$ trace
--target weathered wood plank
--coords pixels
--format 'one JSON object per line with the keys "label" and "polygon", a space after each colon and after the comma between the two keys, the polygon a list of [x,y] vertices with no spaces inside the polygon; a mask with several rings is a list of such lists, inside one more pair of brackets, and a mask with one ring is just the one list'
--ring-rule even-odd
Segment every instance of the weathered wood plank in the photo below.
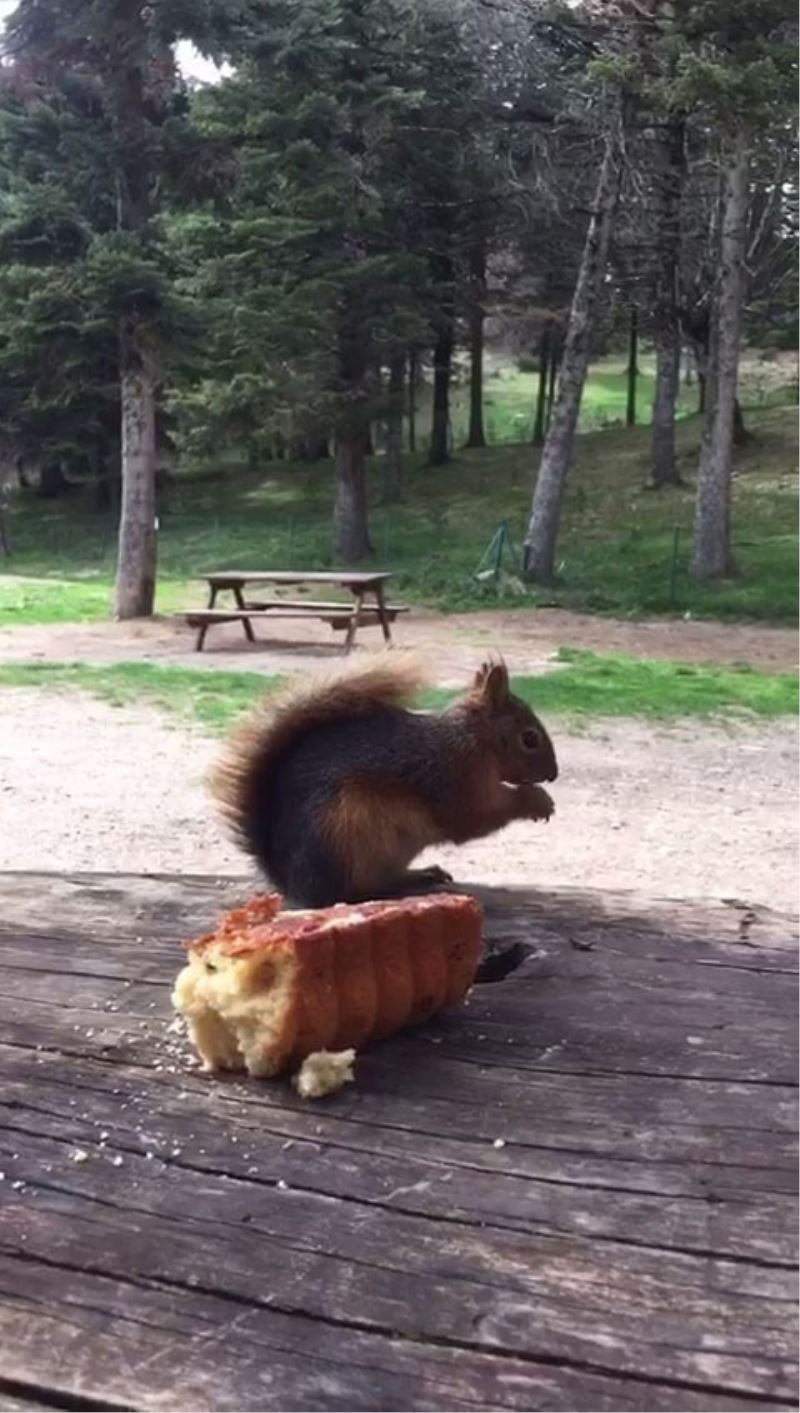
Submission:
{"label": "weathered wood plank", "polygon": [[[473,1346],[638,1378],[653,1378],[695,1386],[714,1383],[733,1393],[793,1398],[795,1369],[793,1278],[790,1272],[770,1271],[768,1290],[751,1294],[738,1263],[674,1255],[603,1243],[601,1260],[588,1242],[540,1237],[428,1219],[348,1201],[337,1202],[310,1191],[193,1172],[182,1166],[129,1156],[120,1169],[106,1170],[99,1196],[93,1171],[42,1173],[39,1183],[6,1201],[0,1214],[0,1249],[13,1254],[19,1241],[27,1258],[117,1278],[130,1275],[140,1282],[197,1288],[245,1303],[267,1301],[278,1309],[410,1339]],[[47,1142],[28,1141],[25,1151],[46,1164]]]}
{"label": "weathered wood plank", "polygon": [[[712,1391],[681,1390],[677,1406],[674,1387],[653,1381],[646,1384],[479,1350],[393,1339],[370,1331],[351,1329],[262,1306],[240,1305],[196,1289],[143,1287],[134,1282],[59,1269],[66,1317],[36,1316],[43,1324],[42,1372],[63,1389],[65,1368],[78,1372],[74,1382],[86,1395],[103,1388],[112,1401],[105,1407],[249,1409],[482,1409],[627,1410],[674,1408],[700,1410],[764,1408],[763,1402]],[[30,1338],[30,1311],[47,1307],[53,1269],[28,1260],[19,1269],[20,1296],[12,1301],[0,1295],[0,1320],[20,1337],[22,1351]]]}
{"label": "weathered wood plank", "polygon": [[[307,1188],[328,1196],[436,1216],[446,1194],[448,1214],[455,1219],[518,1230],[614,1239],[657,1248],[746,1257],[785,1265],[796,1248],[792,1224],[796,1204],[791,1194],[759,1191],[753,1197],[729,1184],[726,1168],[691,1175],[687,1191],[673,1196],[664,1191],[662,1175],[651,1165],[637,1175],[641,1184],[650,1176],[656,1190],[627,1190],[616,1164],[603,1185],[582,1181],[564,1153],[560,1178],[536,1176],[536,1151],[510,1138],[499,1151],[487,1140],[448,1141],[415,1131],[400,1143],[394,1133],[365,1122],[326,1124],[325,1138],[289,1137],[293,1116],[281,1107],[243,1110],[241,1104],[228,1104],[223,1111],[213,1094],[119,1080],[93,1070],[71,1073],[66,1115],[64,1085],[37,1074],[35,1091],[31,1093],[30,1060],[7,1052],[3,1059],[4,1082],[0,1116],[0,1143],[6,1133],[10,1148],[34,1134],[77,1145],[100,1157],[142,1153],[145,1133],[157,1153],[175,1155],[198,1171],[226,1171],[234,1176],[251,1178],[252,1140],[257,1138],[259,1161],[277,1166],[292,1188]],[[391,1168],[402,1162],[403,1182],[390,1186]],[[109,1135],[101,1150],[97,1145],[101,1131]],[[194,1144],[198,1132],[203,1134],[202,1152]],[[148,1116],[155,1108],[160,1116],[154,1125]],[[720,1192],[736,1199],[719,1202]]]}
{"label": "weathered wood plank", "polygon": [[13,1355],[6,1371],[8,1407],[209,1408],[697,1409],[794,1406],[796,1399],[795,1187],[791,920],[740,906],[646,905],[642,899],[485,893],[491,942],[524,941],[532,954],[511,982],[476,989],[467,1008],[361,1056],[358,1084],[321,1106],[306,1106],[284,1085],[207,1079],[189,1067],[183,1043],[168,1030],[170,983],[180,959],[177,940],[198,931],[250,889],[247,881],[12,877],[4,889],[0,981],[0,1169],[0,1338]]}

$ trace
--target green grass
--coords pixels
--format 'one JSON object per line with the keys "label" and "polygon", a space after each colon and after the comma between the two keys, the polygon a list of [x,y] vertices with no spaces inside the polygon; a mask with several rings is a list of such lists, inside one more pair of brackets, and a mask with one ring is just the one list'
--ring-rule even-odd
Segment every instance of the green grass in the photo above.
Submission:
{"label": "green grass", "polygon": [[[676,426],[680,466],[688,486],[655,493],[643,489],[648,467],[648,429],[613,427],[578,437],[575,463],[566,492],[556,585],[549,591],[534,591],[511,572],[496,585],[477,582],[474,575],[499,520],[506,519],[518,551],[525,531],[537,456],[526,444],[497,445],[478,452],[461,451],[449,466],[433,471],[419,461],[410,467],[408,503],[390,508],[381,507],[379,457],[370,470],[371,518],[375,566],[394,571],[392,593],[407,601],[447,610],[495,606],[528,608],[547,602],[621,616],[668,614],[797,622],[797,417],[795,408],[762,406],[745,412],[753,438],[737,453],[732,529],[740,574],[727,582],[699,587],[688,576],[700,420],[692,415]],[[207,568],[332,568],[330,538],[333,478],[330,464],[268,463],[259,475],[242,468],[228,450],[214,466],[182,467],[160,520],[158,609],[161,613],[203,602],[204,587],[192,579]],[[43,502],[28,494],[18,498],[9,521],[14,554],[0,580],[0,625],[97,619],[108,615],[114,570],[116,528],[111,516],[94,513],[87,494],[77,493],[63,502]],[[594,370],[586,398],[618,397],[620,373],[604,366]],[[513,383],[528,375],[513,373],[503,377]]]}
{"label": "green grass", "polygon": [[[521,371],[518,366],[497,360],[487,355],[484,396],[485,433],[490,444],[531,441],[538,386],[538,371]],[[626,356],[616,354],[604,358],[591,368],[582,397],[579,427],[583,432],[624,425],[627,407]],[[740,363],[740,394],[750,407],[762,408],[791,401],[796,398],[789,361],[762,359],[756,353],[746,352]],[[655,382],[655,357],[645,349],[639,353],[636,406],[637,425],[646,426],[650,421]],[[469,416],[468,371],[466,359],[461,358],[458,365],[458,375],[451,402],[451,415],[456,443],[466,440]],[[696,413],[698,400],[696,384],[688,386],[681,380],[676,411],[680,420]],[[427,389],[420,400],[423,417],[427,416],[428,394]]]}
{"label": "green grass", "polygon": [[[606,656],[583,651],[562,649],[557,668],[544,675],[515,678],[514,689],[544,717],[642,717],[665,720],[686,717],[736,716],[740,719],[777,717],[798,712],[797,680],[790,674],[767,674],[744,668],[726,668],[661,661],[644,661],[620,655]],[[135,703],[149,703],[182,720],[198,722],[210,731],[221,731],[262,695],[274,690],[281,680],[254,673],[166,667],[143,663],[122,663],[106,667],[77,664],[0,665],[0,687],[34,687],[84,690],[120,707]],[[423,705],[441,707],[453,699],[454,693],[435,689],[424,696]]]}
{"label": "green grass", "polygon": [[184,722],[198,723],[212,731],[222,730],[262,695],[275,689],[281,679],[250,672],[233,672],[161,666],[148,663],[123,662],[105,667],[74,663],[0,664],[0,688],[31,687],[80,690],[88,692],[115,707],[144,704],[156,707]]}

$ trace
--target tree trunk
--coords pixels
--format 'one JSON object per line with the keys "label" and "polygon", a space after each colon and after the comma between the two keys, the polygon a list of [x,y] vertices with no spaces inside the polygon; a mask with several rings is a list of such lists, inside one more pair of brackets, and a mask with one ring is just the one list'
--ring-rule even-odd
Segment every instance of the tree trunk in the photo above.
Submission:
{"label": "tree trunk", "polygon": [[466,445],[471,448],[482,448],[486,446],[483,416],[483,379],[484,331],[486,288],[486,249],[483,241],[478,241],[471,252],[470,329],[470,401],[468,438]]}
{"label": "tree trunk", "polygon": [[404,472],[402,438],[405,372],[405,353],[393,354],[389,362],[388,397],[389,402],[386,421],[386,450],[384,460],[384,500],[387,504],[404,500]]}
{"label": "tree trunk", "polygon": [[315,462],[320,460],[329,459],[330,455],[329,439],[327,433],[319,433],[310,438],[307,444],[306,457],[308,461]]}
{"label": "tree trunk", "polygon": [[706,379],[706,364],[701,365],[698,360],[697,367],[697,375],[698,393],[697,410],[699,415],[704,415],[706,411],[707,390]]}
{"label": "tree trunk", "polygon": [[667,330],[661,330],[656,337],[656,369],[652,416],[651,441],[651,486],[659,488],[669,484],[678,485],[682,483],[678,472],[675,454],[675,411],[679,382],[680,342],[671,342]]}
{"label": "tree trunk", "polygon": [[363,340],[363,320],[356,304],[346,306],[342,314],[338,344],[338,376],[337,380],[338,414],[336,424],[334,530],[334,551],[337,557],[346,563],[358,562],[372,552],[368,529],[366,485],[366,461],[369,426],[369,398],[367,386],[367,358]]}
{"label": "tree trunk", "polygon": [[440,303],[437,324],[438,329],[433,358],[433,413],[429,465],[438,466],[448,463],[450,459],[449,435],[450,427],[450,387],[452,360],[454,345],[454,302],[452,261],[448,258],[443,258],[440,263]]}
{"label": "tree trunk", "polygon": [[61,498],[68,494],[71,488],[64,474],[62,463],[59,459],[51,459],[43,462],[41,468],[38,489],[38,495],[45,499],[56,499]]}
{"label": "tree trunk", "polygon": [[449,399],[453,344],[452,325],[440,331],[434,349],[433,413],[429,461],[430,466],[439,466],[448,463],[450,459],[449,440]]}
{"label": "tree trunk", "polygon": [[[116,617],[123,619],[152,615],[154,605],[156,560],[155,485],[157,458],[155,402],[158,378],[154,342],[148,328],[133,307],[122,316],[119,337],[122,459],[122,482],[115,606]],[[108,60],[103,74],[108,96],[117,148],[118,227],[135,236],[142,254],[151,218],[156,172],[155,150],[152,137],[152,94],[147,93],[147,78],[152,68],[152,33],[145,7],[136,0],[117,0],[108,12]],[[165,47],[161,57],[172,63],[170,50]]]}
{"label": "tree trunk", "polygon": [[549,427],[552,416],[558,377],[563,353],[563,339],[560,333],[551,338],[550,351],[550,366],[549,370],[545,424],[545,432]]}
{"label": "tree trunk", "polygon": [[717,280],[712,343],[707,392],[708,401],[699,468],[691,572],[694,579],[703,580],[722,577],[734,572],[730,539],[730,499],[733,439],[744,286],[749,167],[748,152],[744,135],[739,134],[725,173],[719,270]]}
{"label": "tree trunk", "polygon": [[347,564],[357,562],[373,552],[368,533],[365,472],[366,450],[365,429],[351,425],[341,430],[337,437],[335,462],[336,488],[334,511],[334,548],[336,556]]}
{"label": "tree trunk", "polygon": [[6,488],[0,485],[0,549],[5,557],[10,557],[11,553],[10,542],[10,538],[8,528],[8,508],[9,500]]}
{"label": "tree trunk", "polygon": [[156,393],[155,363],[145,328],[132,317],[125,317],[120,328],[120,365],[122,444],[122,484],[115,600],[115,617],[125,619],[151,616],[154,607],[156,563],[155,492],[157,456],[155,407]]}
{"label": "tree trunk", "polygon": [[533,438],[533,446],[541,446],[544,440],[546,417],[548,379],[552,342],[552,325],[549,320],[543,328],[540,340],[538,386]]}
{"label": "tree trunk", "polygon": [[653,321],[656,358],[656,375],[652,415],[651,444],[651,484],[655,487],[681,483],[675,457],[675,415],[679,386],[681,332],[677,292],[678,288],[680,249],[680,213],[685,171],[685,122],[679,117],[672,120],[657,139],[656,157],[657,221],[655,258],[656,270],[653,297]]}
{"label": "tree trunk", "polygon": [[418,376],[418,357],[417,350],[413,347],[409,350],[408,359],[408,446],[410,454],[416,453],[417,446],[416,431],[416,399]]}
{"label": "tree trunk", "polygon": [[636,424],[638,364],[638,310],[636,306],[631,306],[629,314],[629,349],[627,374],[626,426],[630,427]]}
{"label": "tree trunk", "polygon": [[556,400],[543,447],[524,547],[524,571],[528,579],[541,583],[551,582],[554,573],[556,545],[564,486],[570,465],[580,405],[600,303],[619,183],[616,134],[608,133],[597,185],[594,203],[569,316]]}

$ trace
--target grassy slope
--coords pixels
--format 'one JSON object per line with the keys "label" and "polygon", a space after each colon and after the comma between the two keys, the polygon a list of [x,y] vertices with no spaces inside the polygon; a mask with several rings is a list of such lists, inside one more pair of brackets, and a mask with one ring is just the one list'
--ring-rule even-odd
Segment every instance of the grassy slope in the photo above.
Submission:
{"label": "grassy slope", "polygon": [[[687,575],[693,505],[692,489],[646,492],[648,429],[614,428],[581,436],[566,498],[558,586],[542,599],[613,614],[685,613],[794,622],[797,614],[797,417],[792,407],[765,407],[747,414],[754,436],[737,457],[734,505],[734,535],[741,576],[728,584],[699,587]],[[211,567],[329,567],[332,478],[328,463],[306,466],[277,463],[255,477],[229,465],[179,477],[161,521],[159,611],[202,601],[202,588],[191,577]],[[409,502],[389,510],[379,506],[379,470],[374,469],[372,527],[377,564],[396,571],[395,593],[411,601],[454,610],[496,603],[495,587],[476,583],[473,575],[499,521],[504,517],[519,548],[528,514],[535,457],[529,446],[495,445],[482,452],[461,452],[449,467],[433,472],[421,464],[411,469]],[[114,566],[115,528],[111,517],[97,516],[79,494],[64,502],[21,501],[12,517],[13,575],[0,578],[0,623],[72,620],[106,615]],[[681,470],[688,480],[695,472],[700,431],[699,419],[690,416],[677,425]],[[512,577],[502,588],[504,606],[535,605],[538,596]],[[605,378],[619,396],[620,374],[595,370],[589,393],[601,396]],[[673,567],[675,529],[681,536]]]}
{"label": "grassy slope", "polygon": [[[515,678],[515,690],[545,716],[565,714],[575,717],[641,716],[655,719],[726,714],[742,718],[784,716],[797,711],[797,682],[791,674],[765,674],[743,669],[726,669],[666,662],[644,662],[631,658],[562,650],[560,668],[544,676]],[[63,664],[0,665],[0,688],[20,686],[57,687],[87,690],[120,707],[132,702],[148,702],[188,721],[196,720],[210,730],[221,730],[265,692],[273,691],[280,680],[255,673],[173,668],[141,663],[126,663],[105,667]],[[433,691],[425,697],[425,705],[442,706],[452,699],[453,693]]]}

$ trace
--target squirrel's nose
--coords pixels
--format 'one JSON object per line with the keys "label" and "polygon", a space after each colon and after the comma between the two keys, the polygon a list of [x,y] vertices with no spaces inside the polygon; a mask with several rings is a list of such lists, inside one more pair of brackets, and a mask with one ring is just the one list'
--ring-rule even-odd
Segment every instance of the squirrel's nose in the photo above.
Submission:
{"label": "squirrel's nose", "polygon": [[554,761],[551,770],[551,772],[546,778],[549,784],[555,782],[558,777],[558,767],[555,761]]}

